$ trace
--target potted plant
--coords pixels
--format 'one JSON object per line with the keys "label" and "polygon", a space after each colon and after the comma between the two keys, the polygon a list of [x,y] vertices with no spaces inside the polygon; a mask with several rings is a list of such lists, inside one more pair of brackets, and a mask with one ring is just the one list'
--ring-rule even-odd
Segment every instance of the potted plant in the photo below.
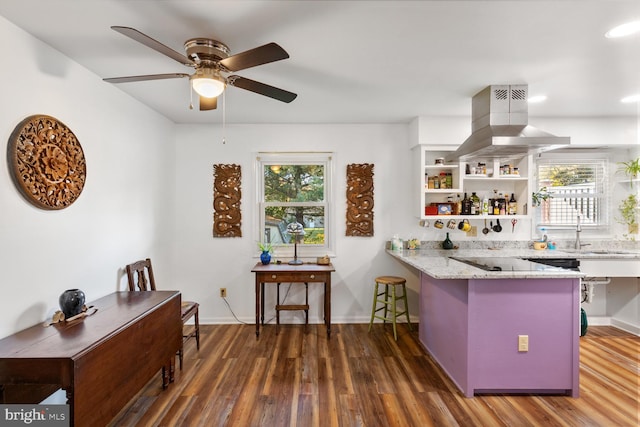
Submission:
{"label": "potted plant", "polygon": [[258,245],[261,252],[260,259],[262,263],[262,264],[267,265],[270,263],[271,259],[271,253],[273,249],[272,243],[258,242]]}
{"label": "potted plant", "polygon": [[532,203],[533,207],[540,206],[542,202],[548,200],[548,199],[553,197],[553,195],[552,194],[548,192],[547,186],[543,186],[545,187],[541,187],[538,191],[532,193]]}
{"label": "potted plant", "polygon": [[640,178],[640,157],[636,158],[627,162],[618,162],[617,164],[619,165],[618,172],[621,172],[628,176],[630,181],[630,185],[633,186],[633,180]]}
{"label": "potted plant", "polygon": [[638,210],[640,206],[638,198],[635,194],[630,194],[627,198],[623,199],[618,208],[621,215],[621,219],[617,220],[621,223],[627,225],[629,234],[638,234]]}

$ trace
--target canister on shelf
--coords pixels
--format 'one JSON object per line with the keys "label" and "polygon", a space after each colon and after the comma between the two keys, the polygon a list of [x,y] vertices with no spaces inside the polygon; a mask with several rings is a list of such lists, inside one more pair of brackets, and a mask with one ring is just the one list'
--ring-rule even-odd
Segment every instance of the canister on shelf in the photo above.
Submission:
{"label": "canister on shelf", "polygon": [[440,189],[447,189],[447,181],[446,172],[442,171],[439,175],[440,179]]}

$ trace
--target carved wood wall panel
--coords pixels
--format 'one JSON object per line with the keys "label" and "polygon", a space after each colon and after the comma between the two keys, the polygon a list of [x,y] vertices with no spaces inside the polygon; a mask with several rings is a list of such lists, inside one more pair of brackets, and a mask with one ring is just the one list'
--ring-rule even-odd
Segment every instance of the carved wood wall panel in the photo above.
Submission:
{"label": "carved wood wall panel", "polygon": [[241,166],[233,164],[216,164],[214,167],[214,201],[213,205],[214,209],[214,216],[213,237],[241,237],[241,211],[240,207],[241,201]]}
{"label": "carved wood wall panel", "polygon": [[82,148],[78,140],[71,130],[63,123],[53,117],[42,115],[31,115],[17,125],[10,137],[7,149],[7,157],[12,178],[22,195],[31,203],[40,208],[50,210],[57,210],[65,208],[70,205],[81,195],[86,179],[86,163]]}
{"label": "carved wood wall panel", "polygon": [[347,186],[346,195],[347,201],[346,224],[346,236],[374,236],[374,211],[373,213],[374,203],[373,164],[349,164],[347,167]]}

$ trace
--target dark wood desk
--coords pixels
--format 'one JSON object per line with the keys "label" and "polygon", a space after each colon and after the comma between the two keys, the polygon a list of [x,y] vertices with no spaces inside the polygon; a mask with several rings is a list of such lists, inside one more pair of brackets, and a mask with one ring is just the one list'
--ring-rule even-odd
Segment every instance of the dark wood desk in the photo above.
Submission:
{"label": "dark wood desk", "polygon": [[[45,327],[41,323],[0,340],[0,401],[5,402],[4,388],[44,384],[53,384],[65,390],[70,407],[71,425],[80,426],[106,425],[153,376],[161,370],[168,374],[175,364],[175,355],[182,343],[182,324],[180,316],[181,294],[175,291],[148,291],[144,292],[116,292],[89,304],[99,309],[95,314],[86,318]],[[167,384],[169,375],[163,375],[163,382]],[[39,403],[27,401],[18,403]]]}
{"label": "dark wood desk", "polygon": [[264,322],[264,283],[283,283],[287,282],[302,283],[324,283],[324,320],[327,330],[327,334],[330,339],[331,327],[331,273],[335,271],[334,267],[331,265],[304,264],[300,265],[278,264],[271,264],[265,265],[258,263],[251,271],[255,273],[256,315],[256,337],[259,338],[260,328],[260,324]]}

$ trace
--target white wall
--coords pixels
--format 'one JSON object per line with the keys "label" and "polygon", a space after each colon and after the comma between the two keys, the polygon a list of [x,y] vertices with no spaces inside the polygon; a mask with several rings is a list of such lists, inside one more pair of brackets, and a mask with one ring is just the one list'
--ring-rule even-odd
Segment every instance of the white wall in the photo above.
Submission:
{"label": "white wall", "polygon": [[0,161],[0,297],[0,338],[44,320],[58,308],[58,296],[66,289],[78,287],[85,292],[90,302],[125,285],[121,279],[122,269],[128,262],[147,256],[158,258],[160,274],[166,261],[168,229],[173,225],[172,201],[174,192],[173,124],[51,48],[0,17],[0,49],[6,57],[0,70],[0,137],[4,148],[14,128],[27,116],[38,114],[50,115],[64,122],[74,133],[83,147],[87,166],[86,186],[78,200],[68,208],[57,211],[42,210],[31,205],[21,196],[13,183],[5,160]]}
{"label": "white wall", "polygon": [[[395,233],[404,233],[414,221],[409,208],[413,195],[409,184],[411,179],[410,152],[407,148],[408,126],[402,125],[227,125],[225,134],[226,144],[222,143],[222,132],[219,126],[178,126],[176,149],[177,196],[176,205],[177,231],[174,250],[175,285],[182,290],[186,298],[191,297],[200,302],[202,322],[235,322],[219,294],[220,286],[228,289],[228,300],[236,315],[245,322],[253,322],[255,314],[254,277],[250,270],[258,262],[257,233],[254,216],[256,210],[253,171],[255,154],[260,151],[335,151],[334,210],[335,220],[336,256],[332,261],[336,269],[333,279],[332,308],[334,322],[367,321],[371,311],[373,278],[383,274],[400,274],[407,277],[412,295],[411,312],[417,314],[417,275],[384,253],[384,243]],[[242,169],[242,238],[212,238],[213,164],[230,163],[240,164]],[[345,237],[345,193],[346,165],[352,163],[374,163],[374,237]],[[319,323],[322,314],[320,286],[310,285],[310,321]],[[282,321],[302,322],[302,313],[285,313],[292,315]],[[271,291],[267,309],[276,304]],[[292,298],[301,296],[296,291]]]}
{"label": "white wall", "polygon": [[[57,298],[63,290],[76,287],[84,290],[90,300],[125,287],[122,269],[126,263],[149,256],[153,259],[159,288],[182,290],[184,298],[200,301],[202,322],[236,322],[219,296],[219,287],[228,287],[228,301],[239,318],[252,323],[254,314],[254,279],[250,270],[257,260],[253,168],[254,154],[259,151],[335,151],[335,188],[336,250],[333,292],[333,317],[336,322],[367,321],[370,314],[373,277],[384,273],[408,277],[412,313],[417,313],[418,275],[384,253],[384,242],[397,233],[402,237],[437,238],[421,234],[413,208],[411,153],[415,129],[408,125],[228,125],[224,136],[220,126],[177,126],[123,93],[0,17],[0,47],[11,60],[0,67],[0,138],[6,142],[16,125],[28,115],[45,114],[58,118],[72,129],[83,146],[87,163],[87,183],[81,196],[72,206],[60,211],[46,211],[33,207],[21,197],[11,180],[6,161],[0,162],[0,283],[1,337],[44,320],[57,308]],[[216,163],[237,163],[243,167],[243,238],[212,238],[212,166]],[[346,165],[350,163],[375,163],[375,237],[344,237],[345,187]],[[426,121],[434,129],[433,140],[468,133],[454,126],[460,119]],[[311,321],[321,321],[321,291],[312,287]],[[624,130],[614,140],[637,141],[637,122],[630,129],[626,120]],[[553,125],[571,136],[581,123],[554,121]],[[607,122],[596,126],[598,135],[606,135]],[[300,313],[292,313],[293,318],[284,321],[302,321]]]}

